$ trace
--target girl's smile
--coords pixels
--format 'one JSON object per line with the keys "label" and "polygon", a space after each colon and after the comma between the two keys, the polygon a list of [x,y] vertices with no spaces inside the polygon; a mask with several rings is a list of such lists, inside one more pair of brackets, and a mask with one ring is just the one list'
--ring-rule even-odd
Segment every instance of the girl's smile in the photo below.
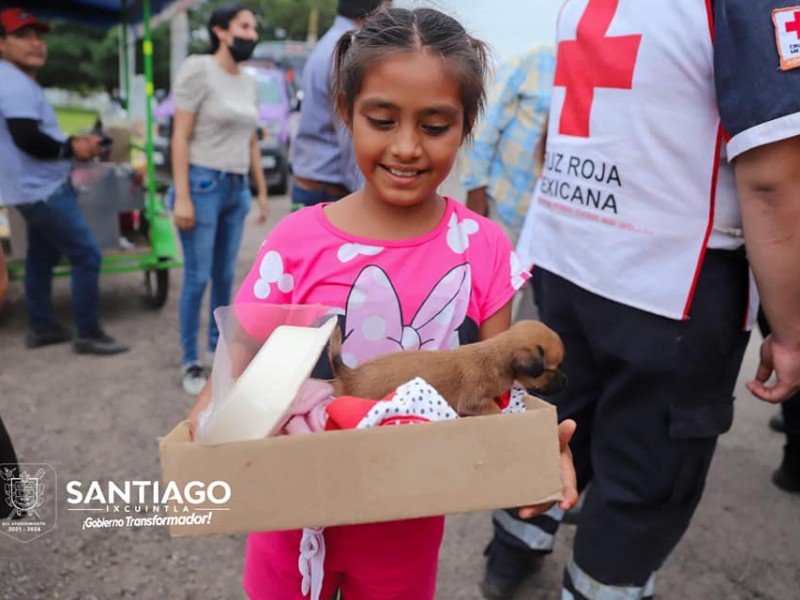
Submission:
{"label": "girl's smile", "polygon": [[420,177],[428,172],[427,170],[408,169],[401,166],[396,167],[380,164],[379,167],[387,171],[394,181],[396,185],[404,186],[414,184]]}

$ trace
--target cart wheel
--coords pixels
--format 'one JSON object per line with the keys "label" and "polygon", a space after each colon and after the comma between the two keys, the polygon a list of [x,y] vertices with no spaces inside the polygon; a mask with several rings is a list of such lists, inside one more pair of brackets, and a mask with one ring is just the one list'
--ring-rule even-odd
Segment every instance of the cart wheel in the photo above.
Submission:
{"label": "cart wheel", "polygon": [[165,303],[168,295],[169,287],[169,269],[154,269],[144,271],[145,301],[147,307],[155,310],[161,308]]}

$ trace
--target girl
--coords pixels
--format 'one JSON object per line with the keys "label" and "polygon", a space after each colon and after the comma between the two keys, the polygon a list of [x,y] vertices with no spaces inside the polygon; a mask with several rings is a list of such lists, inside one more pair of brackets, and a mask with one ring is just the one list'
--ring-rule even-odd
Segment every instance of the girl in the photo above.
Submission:
{"label": "girl", "polygon": [[[252,269],[237,294],[235,303],[320,304],[340,308],[344,335],[342,358],[351,366],[392,350],[447,348],[489,337],[510,325],[510,300],[527,279],[500,227],[437,193],[484,104],[485,45],[469,36],[457,21],[433,9],[395,9],[377,13],[356,33],[346,34],[336,47],[335,86],[336,109],[352,133],[357,162],[365,177],[365,187],[336,202],[308,207],[283,219],[266,239]],[[438,555],[445,518],[437,517],[397,522],[326,528],[322,600],[327,600],[338,587],[347,600],[422,600],[434,598]],[[298,566],[301,531],[251,533],[248,539],[243,584],[251,599],[290,600],[304,598]],[[207,388],[190,417],[193,421],[211,397]],[[574,503],[574,491],[569,491],[564,506]]]}
{"label": "girl", "polygon": [[256,133],[258,122],[256,81],[240,69],[239,63],[250,58],[257,42],[256,19],[251,9],[239,4],[227,4],[214,9],[208,24],[211,46],[210,55],[190,56],[182,65],[174,86],[175,111],[172,140],[172,163],[174,187],[174,221],[179,231],[184,257],[184,280],[180,303],[180,328],[183,351],[181,374],[183,389],[196,396],[207,381],[198,357],[197,342],[201,302],[208,282],[212,282],[208,339],[209,354],[214,352],[219,333],[212,313],[216,307],[229,304],[235,271],[235,262],[250,201],[248,169],[256,181],[261,223],[267,219],[267,191]]}

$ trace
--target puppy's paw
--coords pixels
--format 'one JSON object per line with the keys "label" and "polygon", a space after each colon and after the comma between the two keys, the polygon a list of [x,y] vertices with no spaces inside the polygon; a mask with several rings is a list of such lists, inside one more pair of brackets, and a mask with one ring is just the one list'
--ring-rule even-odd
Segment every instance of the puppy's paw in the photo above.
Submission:
{"label": "puppy's paw", "polygon": [[457,411],[460,417],[481,416],[488,416],[500,414],[502,412],[499,406],[492,400],[483,400],[481,401],[474,401],[460,402]]}

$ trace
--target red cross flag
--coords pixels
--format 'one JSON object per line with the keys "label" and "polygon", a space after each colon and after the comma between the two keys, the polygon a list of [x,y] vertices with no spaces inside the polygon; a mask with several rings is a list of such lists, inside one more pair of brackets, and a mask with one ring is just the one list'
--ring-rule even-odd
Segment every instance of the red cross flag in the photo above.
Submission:
{"label": "red cross flag", "polygon": [[775,28],[777,48],[780,60],[780,68],[785,71],[800,67],[800,6],[772,10],[772,17]]}

